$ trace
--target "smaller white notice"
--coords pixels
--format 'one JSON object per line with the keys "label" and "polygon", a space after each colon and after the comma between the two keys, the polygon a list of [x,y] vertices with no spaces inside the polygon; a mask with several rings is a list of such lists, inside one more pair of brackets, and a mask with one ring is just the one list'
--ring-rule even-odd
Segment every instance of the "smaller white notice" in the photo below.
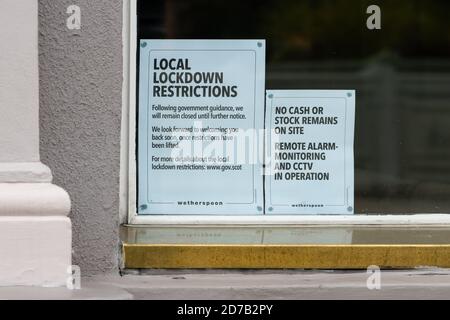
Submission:
{"label": "smaller white notice", "polygon": [[266,215],[298,214],[354,214],[354,156],[353,152],[355,113],[355,90],[350,90],[267,90],[266,128],[270,131],[267,145],[270,163],[266,163]]}

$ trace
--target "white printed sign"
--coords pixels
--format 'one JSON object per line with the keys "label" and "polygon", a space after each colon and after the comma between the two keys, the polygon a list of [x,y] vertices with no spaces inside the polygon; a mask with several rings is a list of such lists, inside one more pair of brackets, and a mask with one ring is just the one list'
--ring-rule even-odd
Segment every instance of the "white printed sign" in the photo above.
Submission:
{"label": "white printed sign", "polygon": [[266,128],[271,131],[267,145],[270,163],[266,163],[266,213],[271,215],[294,214],[354,214],[354,157],[353,153],[355,110],[355,91],[351,90],[272,90],[267,92],[266,99]]}
{"label": "white printed sign", "polygon": [[[155,214],[197,215],[208,214],[239,215],[263,214],[262,164],[257,160],[257,129],[263,129],[264,119],[265,51],[265,40],[140,40],[138,158],[138,214]],[[237,150],[241,144],[238,140],[243,137],[251,140],[242,150]]]}

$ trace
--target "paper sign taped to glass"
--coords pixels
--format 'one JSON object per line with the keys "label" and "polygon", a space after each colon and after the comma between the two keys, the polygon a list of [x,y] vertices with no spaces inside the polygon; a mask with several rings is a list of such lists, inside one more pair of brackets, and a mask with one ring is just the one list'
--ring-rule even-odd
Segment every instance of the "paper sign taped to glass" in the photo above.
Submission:
{"label": "paper sign taped to glass", "polygon": [[263,214],[262,162],[257,159],[258,138],[258,134],[264,127],[265,40],[141,40],[140,49],[138,156],[138,214],[151,214],[202,215],[209,214],[232,215],[252,215]]}
{"label": "paper sign taped to glass", "polygon": [[265,206],[268,213],[273,215],[282,214],[354,214],[354,156],[353,152],[354,136],[355,102],[355,91],[351,90],[268,90],[266,96],[266,129],[271,132],[267,144],[270,162],[266,164],[265,191],[266,189]]}

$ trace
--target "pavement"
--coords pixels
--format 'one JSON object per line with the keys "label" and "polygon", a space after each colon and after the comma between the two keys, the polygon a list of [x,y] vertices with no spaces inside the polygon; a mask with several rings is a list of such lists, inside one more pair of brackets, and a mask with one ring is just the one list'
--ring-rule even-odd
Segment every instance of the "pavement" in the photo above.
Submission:
{"label": "pavement", "polygon": [[[123,275],[113,275],[82,278],[81,290],[69,290],[65,288],[28,288],[22,287],[0,288],[0,300],[7,300],[154,300],[241,300],[290,299],[299,300],[322,299],[326,300],[347,299],[384,299],[450,299],[450,269],[422,269],[397,271],[383,271],[379,274],[369,274],[364,271],[295,271],[291,270],[279,271],[227,271],[223,270],[199,271],[166,270],[154,271],[128,271]],[[380,287],[377,291],[378,278]],[[368,280],[370,286],[373,290],[368,289]]]}

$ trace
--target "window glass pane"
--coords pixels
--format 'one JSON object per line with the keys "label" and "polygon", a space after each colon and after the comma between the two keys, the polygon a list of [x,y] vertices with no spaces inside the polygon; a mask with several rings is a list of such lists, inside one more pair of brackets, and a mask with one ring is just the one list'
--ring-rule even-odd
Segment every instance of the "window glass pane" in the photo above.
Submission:
{"label": "window glass pane", "polygon": [[369,30],[365,24],[369,16],[366,11],[372,1],[324,0],[264,0],[254,1],[231,0],[221,1],[199,0],[188,1],[176,0],[155,0],[151,1],[138,1],[138,39],[266,39],[267,51],[266,89],[353,89],[357,90],[355,145],[355,204],[357,213],[441,213],[450,211],[450,21],[448,17],[450,2],[443,0],[412,0],[376,1],[381,8],[381,30]]}

